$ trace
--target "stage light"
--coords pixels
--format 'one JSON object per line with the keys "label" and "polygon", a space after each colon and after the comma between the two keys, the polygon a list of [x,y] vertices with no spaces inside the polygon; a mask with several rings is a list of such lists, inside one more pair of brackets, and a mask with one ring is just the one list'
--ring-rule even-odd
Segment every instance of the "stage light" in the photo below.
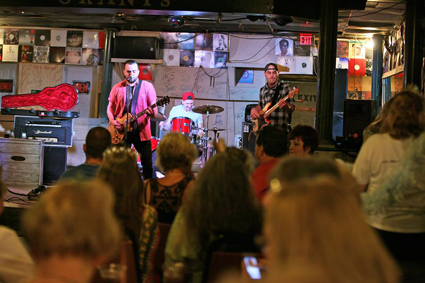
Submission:
{"label": "stage light", "polygon": [[172,16],[168,18],[168,21],[171,26],[175,28],[179,28],[183,26],[184,26],[185,22],[183,18],[179,17]]}

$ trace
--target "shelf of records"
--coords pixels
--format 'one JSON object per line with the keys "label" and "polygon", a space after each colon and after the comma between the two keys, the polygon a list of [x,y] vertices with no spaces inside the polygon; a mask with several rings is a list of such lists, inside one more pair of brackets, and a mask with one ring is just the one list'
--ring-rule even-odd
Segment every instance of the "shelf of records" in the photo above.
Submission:
{"label": "shelf of records", "polygon": [[6,28],[0,30],[0,61],[5,62],[20,62],[24,63],[28,62],[37,63],[59,63],[81,65],[89,65],[94,66],[103,64],[105,35],[104,32],[76,30],[48,30],[24,29]]}

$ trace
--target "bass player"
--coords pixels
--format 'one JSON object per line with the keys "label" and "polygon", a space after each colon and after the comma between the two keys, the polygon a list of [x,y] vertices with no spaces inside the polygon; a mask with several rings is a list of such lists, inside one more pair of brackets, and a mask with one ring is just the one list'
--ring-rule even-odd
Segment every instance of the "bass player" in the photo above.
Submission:
{"label": "bass player", "polygon": [[139,70],[137,62],[133,60],[127,60],[125,63],[123,73],[125,80],[114,85],[108,98],[109,102],[107,109],[107,113],[109,121],[116,129],[122,131],[125,123],[121,122],[117,119],[132,115],[135,115],[145,109],[146,113],[138,118],[131,126],[131,130],[126,132],[124,139],[127,146],[133,145],[140,155],[141,163],[143,167],[143,178],[146,179],[152,178],[153,174],[151,142],[151,135],[150,118],[154,118],[157,113],[157,108],[151,106],[155,104],[157,99],[156,92],[153,85],[149,82],[139,80]]}
{"label": "bass player", "polygon": [[251,118],[254,120],[258,120],[263,118],[262,116],[267,109],[264,109],[268,103],[271,107],[278,103],[279,107],[268,116],[269,121],[268,123],[275,126],[282,127],[285,131],[289,131],[289,125],[292,113],[295,109],[295,101],[293,97],[285,98],[291,90],[290,85],[278,79],[278,66],[273,63],[268,63],[265,67],[264,73],[266,80],[266,84],[260,89],[259,98],[259,105],[251,109]]}

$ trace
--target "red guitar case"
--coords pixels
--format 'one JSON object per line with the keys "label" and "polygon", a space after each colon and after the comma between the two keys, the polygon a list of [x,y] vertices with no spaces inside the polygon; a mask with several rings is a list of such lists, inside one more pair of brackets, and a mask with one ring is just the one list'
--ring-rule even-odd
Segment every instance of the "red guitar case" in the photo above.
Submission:
{"label": "red guitar case", "polygon": [[39,106],[43,107],[49,111],[54,110],[58,110],[67,111],[73,108],[77,104],[78,100],[77,91],[72,85],[64,83],[53,87],[47,87],[42,90],[38,93],[32,94],[8,95],[2,97],[2,108],[9,108],[31,106]]}

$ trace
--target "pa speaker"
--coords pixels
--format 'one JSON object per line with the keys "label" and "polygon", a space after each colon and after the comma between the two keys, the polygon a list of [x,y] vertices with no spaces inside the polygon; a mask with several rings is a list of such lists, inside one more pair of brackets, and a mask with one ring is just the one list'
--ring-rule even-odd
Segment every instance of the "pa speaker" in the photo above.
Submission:
{"label": "pa speaker", "polygon": [[344,137],[352,137],[361,145],[363,138],[363,130],[375,119],[377,112],[377,100],[352,100],[348,99],[344,101],[343,127],[343,131]]}
{"label": "pa speaker", "polygon": [[144,37],[122,36],[116,36],[112,50],[112,54],[113,58],[141,59],[159,59],[160,46],[159,45],[159,39],[155,37]]}
{"label": "pa speaker", "polygon": [[242,140],[242,148],[243,148],[249,151],[255,156],[255,149],[256,135],[253,133],[252,128],[252,123],[248,123],[244,122],[242,125],[242,135],[243,133]]}
{"label": "pa speaker", "polygon": [[67,160],[67,147],[50,147],[52,146],[46,147],[45,145],[44,150],[44,157],[43,180],[43,184],[46,185],[52,184],[57,181],[58,181],[60,177],[64,172],[66,168]]}

